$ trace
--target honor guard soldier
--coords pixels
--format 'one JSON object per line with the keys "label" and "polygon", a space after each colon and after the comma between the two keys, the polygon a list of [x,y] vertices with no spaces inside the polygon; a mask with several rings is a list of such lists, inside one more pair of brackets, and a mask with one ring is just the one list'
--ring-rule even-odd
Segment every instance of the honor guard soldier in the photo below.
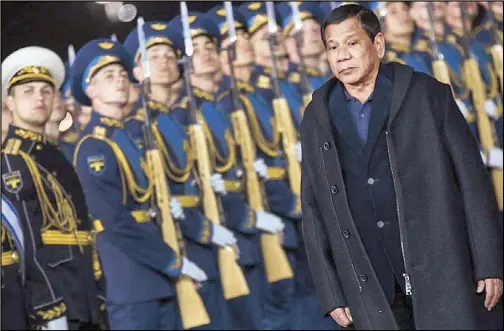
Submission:
{"label": "honor guard soldier", "polygon": [[376,13],[382,20],[386,43],[386,51],[384,60],[386,63],[391,62],[396,62],[408,65],[417,71],[426,73],[432,76],[431,56],[425,51],[420,52],[413,49],[413,38],[415,30],[415,25],[413,20],[410,15],[409,3],[401,1],[402,2],[371,2],[367,3],[368,7]]}
{"label": "honor guard soldier", "polygon": [[204,281],[207,275],[187,259],[180,261],[170,247],[164,241],[151,217],[152,177],[145,165],[143,152],[123,129],[123,108],[128,103],[132,61],[127,52],[119,43],[106,39],[97,39],[89,42],[80,49],[73,64],[71,89],[74,97],[79,104],[92,107],[91,120],[81,133],[74,155],[74,164],[84,189],[96,232],[96,243],[106,282],[107,309],[110,327],[114,329],[178,329],[179,319],[175,291],[175,282],[182,273],[198,281]]}
{"label": "honor guard soldier", "polygon": [[[34,180],[42,210],[42,224],[41,233],[44,246],[43,250],[52,258],[48,265],[48,272],[57,281],[57,285],[62,293],[66,302],[68,310],[67,315],[70,329],[86,328],[98,323],[98,305],[96,287],[93,277],[91,226],[89,221],[87,208],[81,187],[72,166],[58,150],[57,144],[48,143],[43,135],[52,125],[52,131],[58,135],[58,123],[65,114],[63,104],[59,99],[59,91],[48,83],[35,82],[23,84],[25,78],[30,82],[30,75],[53,73],[44,67],[40,68],[33,66],[27,71],[34,69],[36,73],[25,73],[17,80],[15,75],[15,88],[26,88],[30,91],[34,91],[35,87],[28,85],[39,84],[45,84],[41,92],[48,96],[52,92],[50,117],[44,123],[40,120],[37,124],[43,128],[42,134],[36,134],[32,132],[35,125],[30,128],[19,127],[13,121],[5,143],[5,153],[19,153],[26,161],[30,155],[36,160],[36,164],[30,162],[29,170]],[[16,107],[15,94],[8,98],[9,108]],[[57,58],[62,63],[57,63],[59,71],[56,77],[64,74],[64,66],[58,56]],[[21,56],[33,56],[28,48]],[[42,107],[36,98],[36,109]],[[61,103],[54,108],[54,101]]]}
{"label": "honor guard soldier", "polygon": [[[2,294],[4,298],[12,292],[18,292],[28,315],[25,319],[21,310],[2,309],[2,327],[19,327],[21,322],[25,327],[41,327],[45,329],[68,329],[67,316],[67,306],[62,296],[67,294],[66,283],[59,275],[64,272],[58,265],[71,260],[72,256],[67,247],[65,252],[47,244],[47,239],[58,232],[57,225],[75,224],[73,219],[63,217],[64,212],[55,201],[55,193],[59,195],[58,203],[64,203],[68,212],[72,206],[72,201],[63,196],[59,180],[38,162],[42,155],[39,151],[50,153],[51,147],[43,140],[44,128],[51,115],[55,93],[60,87],[64,77],[64,67],[60,58],[52,51],[39,47],[25,47],[9,55],[2,63],[2,99],[6,101],[8,109],[12,112],[12,121],[2,146],[2,224],[5,228],[2,235],[2,246],[5,254],[10,251],[10,258],[2,256]],[[14,300],[12,309],[17,304]]]}
{"label": "honor guard soldier", "polygon": [[[295,24],[294,14],[291,7],[287,2],[280,3],[276,6],[280,16],[282,30],[285,36],[285,46],[290,59],[289,74],[289,81],[299,84],[301,83],[300,72],[304,69],[310,87],[312,91],[320,87],[329,78],[330,72],[321,72],[319,68],[319,63],[321,55],[324,51],[324,46],[321,38],[320,31],[321,25],[324,19],[324,13],[317,3],[308,1],[299,2],[298,8],[299,12],[299,18],[302,22],[301,39],[301,45],[297,44],[295,35],[297,31]],[[302,70],[300,66],[300,55],[303,61],[303,68]]]}
{"label": "honor guard soldier", "polygon": [[[287,161],[286,152],[292,156],[294,146],[284,149],[280,138],[279,125],[290,123],[291,132],[296,135],[292,117],[289,110],[295,109],[294,113],[300,122],[301,117],[300,108],[302,104],[300,90],[297,95],[299,107],[290,109],[286,112],[281,113],[286,117],[279,117],[273,107],[273,98],[279,96],[273,94],[274,81],[270,75],[273,69],[271,52],[268,42],[269,34],[267,17],[264,3],[254,2],[241,5],[238,9],[241,15],[246,18],[249,41],[255,53],[255,63],[250,72],[247,86],[252,87],[247,90],[247,98],[249,102],[245,102],[244,106],[257,149],[257,158],[263,159],[267,166],[267,179],[263,181],[268,210],[282,218],[285,225],[282,244],[289,261],[291,269],[295,272],[297,251],[300,247],[297,229],[297,223],[301,217],[301,210],[298,198],[289,184],[289,177],[288,164],[295,165],[300,159],[300,150],[296,151],[295,160]],[[267,329],[288,329],[293,327],[292,315],[294,304],[295,283],[293,278],[286,278],[268,284],[263,305],[263,327]],[[275,55],[285,55],[285,48],[279,44]],[[281,79],[283,87],[291,84],[285,79]],[[276,38],[282,39],[278,32]],[[283,98],[274,98],[278,100]]]}

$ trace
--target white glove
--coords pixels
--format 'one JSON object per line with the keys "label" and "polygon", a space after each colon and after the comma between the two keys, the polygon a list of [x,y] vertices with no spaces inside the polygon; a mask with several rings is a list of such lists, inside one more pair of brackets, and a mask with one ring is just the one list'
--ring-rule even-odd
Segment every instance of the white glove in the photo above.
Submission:
{"label": "white glove", "polygon": [[493,148],[489,150],[486,165],[491,168],[496,168],[503,169],[503,150],[500,148]]}
{"label": "white glove", "polygon": [[180,203],[177,199],[172,197],[170,201],[170,205],[171,213],[175,219],[180,220],[186,219],[185,218],[185,216],[183,208]]}
{"label": "white glove", "polygon": [[225,186],[225,183],[223,179],[221,174],[216,173],[212,175],[211,180],[212,186],[215,192],[224,195],[228,194],[227,193]]}
{"label": "white glove", "polygon": [[58,318],[49,322],[48,322],[46,326],[42,326],[42,330],[68,330],[68,323],[67,318],[66,316],[62,316]]}
{"label": "white glove", "polygon": [[301,143],[299,142],[297,142],[294,146],[296,157],[296,159],[299,161],[297,162],[301,162],[302,158],[302,150]]}
{"label": "white glove", "polygon": [[457,105],[459,109],[462,113],[465,118],[467,118],[469,111],[467,107],[463,101],[457,98],[458,99],[455,99]]}
{"label": "white glove", "polygon": [[497,107],[495,104],[493,100],[486,100],[484,105],[485,111],[490,118],[497,119],[498,117],[497,111]]}
{"label": "white glove", "polygon": [[254,163],[254,166],[255,170],[258,174],[258,175],[264,179],[267,179],[268,177],[268,170],[266,165],[263,159],[256,159]]}
{"label": "white glove", "polygon": [[181,274],[185,275],[198,282],[203,282],[207,280],[207,276],[205,272],[199,267],[194,263],[185,257],[184,256],[182,263],[182,265]]}
{"label": "white glove", "polygon": [[267,212],[261,211],[256,211],[256,227],[261,230],[266,232],[275,233],[281,233],[284,229],[285,225],[281,219],[277,216],[273,214]]}
{"label": "white glove", "polygon": [[232,246],[236,244],[237,240],[233,233],[234,232],[232,232],[226,228],[218,224],[212,224],[213,226],[213,234],[211,239],[212,243],[221,247]]}

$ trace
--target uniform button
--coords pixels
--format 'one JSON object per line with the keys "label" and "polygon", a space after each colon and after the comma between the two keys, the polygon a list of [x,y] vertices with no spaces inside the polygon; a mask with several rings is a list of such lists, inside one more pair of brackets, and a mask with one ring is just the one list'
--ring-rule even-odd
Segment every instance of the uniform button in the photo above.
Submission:
{"label": "uniform button", "polygon": [[42,148],[42,146],[38,144],[37,143],[36,148],[37,150],[41,150]]}
{"label": "uniform button", "polygon": [[336,194],[338,193],[338,189],[336,185],[335,187],[334,184],[331,188],[331,190],[332,194]]}
{"label": "uniform button", "polygon": [[377,225],[379,228],[383,228],[385,224],[384,223],[383,221],[379,221],[378,220]]}
{"label": "uniform button", "polygon": [[323,147],[325,151],[326,149],[326,151],[330,149],[330,144],[328,142],[324,142]]}
{"label": "uniform button", "polygon": [[365,283],[366,281],[367,283],[367,279],[368,279],[366,275],[365,274],[361,274],[359,277],[360,280]]}
{"label": "uniform button", "polygon": [[359,117],[364,118],[365,115],[363,113],[359,115],[361,116]]}
{"label": "uniform button", "polygon": [[52,174],[54,177],[57,177],[57,172],[53,171]]}
{"label": "uniform button", "polygon": [[350,237],[350,232],[346,230],[345,229],[342,233],[344,238],[347,239],[351,238]]}
{"label": "uniform button", "polygon": [[368,178],[367,182],[369,185],[373,185],[375,183],[375,179],[371,178]]}
{"label": "uniform button", "polygon": [[12,252],[11,256],[12,260],[16,263],[19,261],[19,257],[17,253],[16,252]]}

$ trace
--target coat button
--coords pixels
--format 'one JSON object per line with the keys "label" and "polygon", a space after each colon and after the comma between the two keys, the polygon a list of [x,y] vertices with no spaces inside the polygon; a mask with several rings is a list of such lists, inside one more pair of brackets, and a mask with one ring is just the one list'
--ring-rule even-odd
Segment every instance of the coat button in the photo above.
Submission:
{"label": "coat button", "polygon": [[366,281],[367,283],[367,279],[368,279],[366,275],[365,274],[361,274],[359,277],[360,280],[365,283]]}
{"label": "coat button", "polygon": [[346,230],[345,229],[342,233],[342,234],[345,239],[349,239],[350,237],[350,232]]}
{"label": "coat button", "polygon": [[379,228],[383,228],[385,224],[383,221],[379,221],[378,220],[377,225]]}
{"label": "coat button", "polygon": [[330,145],[329,142],[324,142],[323,147],[325,151],[326,149],[326,151],[330,149]]}
{"label": "coat button", "polygon": [[375,183],[375,179],[371,178],[368,178],[367,182],[369,185],[373,185]]}
{"label": "coat button", "polygon": [[338,189],[336,185],[335,187],[334,184],[331,188],[331,190],[332,194],[336,194],[338,193]]}

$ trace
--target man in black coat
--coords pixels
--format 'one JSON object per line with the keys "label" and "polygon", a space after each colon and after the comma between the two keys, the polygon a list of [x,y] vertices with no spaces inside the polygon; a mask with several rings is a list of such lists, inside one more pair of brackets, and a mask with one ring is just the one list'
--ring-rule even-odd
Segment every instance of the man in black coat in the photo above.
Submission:
{"label": "man in black coat", "polygon": [[379,64],[385,53],[385,43],[377,17],[370,11],[359,5],[345,5],[331,11],[322,27],[322,35],[334,77],[314,93],[312,101],[306,109],[302,126],[302,183],[303,229],[308,257],[323,312],[330,315],[342,326],[352,325],[358,329],[485,329],[492,319],[503,313],[495,308],[502,294],[503,249],[496,201],[488,173],[483,163],[475,140],[453,98],[450,87],[401,64]]}

